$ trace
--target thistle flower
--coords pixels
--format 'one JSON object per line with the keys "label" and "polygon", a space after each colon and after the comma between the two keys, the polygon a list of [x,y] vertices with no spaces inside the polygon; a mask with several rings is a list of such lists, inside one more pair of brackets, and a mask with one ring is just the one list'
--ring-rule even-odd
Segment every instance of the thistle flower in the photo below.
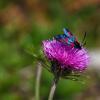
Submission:
{"label": "thistle flower", "polygon": [[52,64],[52,70],[56,69],[54,70],[60,69],[62,72],[62,74],[68,72],[66,73],[74,71],[75,73],[75,71],[79,72],[83,72],[87,67],[89,59],[89,57],[86,50],[82,47],[82,49],[72,48],[72,47],[65,44],[54,39],[53,40],[49,40],[43,41],[43,47],[44,53],[48,60],[50,60]]}
{"label": "thistle flower", "polygon": [[[62,35],[58,35],[52,40],[47,40],[43,41],[43,50],[46,57],[51,63],[51,69],[50,69],[53,74],[54,74],[54,78],[52,86],[50,91],[49,98],[48,100],[52,100],[53,98],[57,83],[58,83],[60,77],[61,77],[74,80],[78,80],[77,77],[81,75],[79,73],[84,71],[87,67],[89,59],[89,57],[86,49],[81,46],[74,37],[74,41],[73,38],[73,36],[68,30],[64,29],[64,34]],[[71,46],[71,42],[73,45],[75,46]],[[66,39],[68,40],[63,40]]]}

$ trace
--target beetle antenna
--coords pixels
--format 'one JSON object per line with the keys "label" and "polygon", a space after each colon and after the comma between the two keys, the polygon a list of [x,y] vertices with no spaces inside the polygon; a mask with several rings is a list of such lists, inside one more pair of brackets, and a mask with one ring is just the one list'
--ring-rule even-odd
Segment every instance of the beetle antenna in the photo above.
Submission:
{"label": "beetle antenna", "polygon": [[84,41],[86,37],[86,33],[85,31],[84,36],[81,43],[83,44]]}
{"label": "beetle antenna", "polygon": [[85,42],[86,35],[87,33],[85,31],[84,36],[81,43],[82,46],[86,45],[86,40]]}

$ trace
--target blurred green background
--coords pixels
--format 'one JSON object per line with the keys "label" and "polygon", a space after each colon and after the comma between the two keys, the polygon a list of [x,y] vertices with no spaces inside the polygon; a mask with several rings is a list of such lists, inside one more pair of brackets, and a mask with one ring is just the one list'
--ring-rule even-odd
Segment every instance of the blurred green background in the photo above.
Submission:
{"label": "blurred green background", "polygon": [[[69,28],[79,39],[81,42],[83,35],[84,32],[87,32],[86,43],[86,48],[89,50],[97,49],[100,48],[100,0],[0,0],[0,100],[35,100],[35,84],[36,66],[36,62],[34,62],[34,58],[30,53],[34,53],[38,54],[41,47],[41,41],[44,40],[48,39],[57,34],[61,34],[62,33],[62,29],[65,27]],[[91,78],[83,80],[86,84],[82,84],[82,82],[73,82],[75,81],[61,79],[61,80],[58,85],[57,88],[55,95],[54,100],[96,100],[100,100],[100,75],[98,70],[89,68],[91,70],[87,70],[86,75],[87,76],[93,77]],[[53,75],[43,68],[41,83],[41,87],[40,92],[41,100],[47,100],[51,85],[53,77]]]}

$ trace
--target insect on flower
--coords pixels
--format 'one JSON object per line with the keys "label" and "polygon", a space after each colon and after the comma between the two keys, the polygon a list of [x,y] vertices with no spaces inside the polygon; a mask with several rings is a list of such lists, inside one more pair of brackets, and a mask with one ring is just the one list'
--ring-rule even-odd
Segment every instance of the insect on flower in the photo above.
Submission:
{"label": "insect on flower", "polygon": [[[52,38],[54,39],[44,40],[42,42],[43,52],[49,63],[50,64],[46,64],[46,68],[52,73],[53,73],[54,77],[53,83],[50,91],[49,98],[48,100],[52,100],[56,86],[60,78],[60,77],[66,79],[75,80],[73,81],[78,81],[80,76],[81,76],[81,73],[84,72],[85,69],[87,69],[87,66],[89,62],[89,56],[87,50],[83,47],[84,45],[83,43],[85,39],[86,35],[86,33],[85,33],[82,43],[79,43],[76,38],[69,30],[64,28],[64,30],[63,28],[64,34],[57,35]],[[45,63],[47,62],[45,61],[44,61]]]}
{"label": "insect on flower", "polygon": [[[67,29],[64,28],[63,31],[64,31],[64,34],[61,34],[54,37],[56,40],[64,43],[72,47],[77,48],[77,49],[82,49],[82,46],[85,45],[86,42],[83,41],[85,40],[85,37],[86,37],[86,33],[84,34],[84,37],[81,44],[77,41],[76,37]],[[84,42],[84,43],[83,43]]]}
{"label": "insect on flower", "polygon": [[[54,39],[48,40],[44,40],[43,43],[43,50],[44,54],[51,64],[51,68],[50,69],[52,73],[56,76],[60,76],[64,78],[65,78],[72,75],[77,76],[77,73],[80,73],[84,71],[87,67],[89,60],[89,56],[87,51],[83,46],[82,44],[77,41],[77,40],[68,29],[64,29],[64,34],[59,34],[61,35],[54,36]],[[84,41],[86,35],[85,33],[83,40]]]}

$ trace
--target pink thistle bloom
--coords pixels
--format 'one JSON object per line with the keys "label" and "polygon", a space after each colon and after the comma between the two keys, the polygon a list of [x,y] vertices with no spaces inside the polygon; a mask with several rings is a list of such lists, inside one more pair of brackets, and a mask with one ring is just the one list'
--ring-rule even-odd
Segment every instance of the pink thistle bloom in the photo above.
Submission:
{"label": "pink thistle bloom", "polygon": [[69,69],[73,71],[77,71],[80,72],[84,71],[87,67],[89,61],[89,57],[87,52],[82,46],[82,49],[78,49],[73,47],[72,49],[72,47],[65,44],[56,40],[45,40],[47,41],[43,41],[43,50],[45,55],[49,60],[53,62],[57,62],[58,64],[59,66],[60,64],[61,69]]}

